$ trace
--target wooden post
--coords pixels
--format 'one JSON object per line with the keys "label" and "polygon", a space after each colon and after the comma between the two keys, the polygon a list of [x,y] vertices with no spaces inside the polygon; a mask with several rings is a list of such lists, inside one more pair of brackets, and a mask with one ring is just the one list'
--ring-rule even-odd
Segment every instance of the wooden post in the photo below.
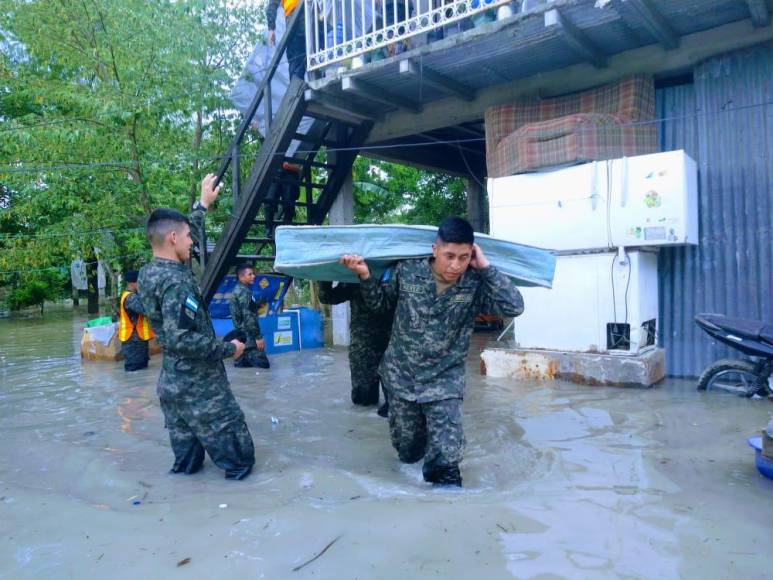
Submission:
{"label": "wooden post", "polygon": [[[348,225],[353,223],[353,179],[350,171],[332,204],[329,214],[329,221],[331,225]],[[332,306],[332,323],[333,345],[348,346],[350,342],[349,326],[350,322],[350,306],[348,302]]]}
{"label": "wooden post", "polygon": [[467,207],[467,211],[468,219],[476,232],[484,233],[488,232],[487,205],[487,200],[485,190],[475,177],[466,179]]}

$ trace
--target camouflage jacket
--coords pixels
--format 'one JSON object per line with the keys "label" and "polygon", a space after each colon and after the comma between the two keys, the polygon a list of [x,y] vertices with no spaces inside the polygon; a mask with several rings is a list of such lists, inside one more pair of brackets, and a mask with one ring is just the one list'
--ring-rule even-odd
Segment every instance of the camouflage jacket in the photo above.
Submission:
{"label": "camouflage jacket", "polygon": [[132,323],[136,325],[137,318],[141,315],[145,315],[143,303],[137,292],[131,292],[124,302],[124,307],[127,312]]}
{"label": "camouflage jacket", "polygon": [[254,343],[256,339],[262,338],[262,336],[257,318],[258,310],[258,304],[254,298],[250,287],[238,281],[230,299],[229,307],[234,327],[234,329],[245,333],[249,343]]}
{"label": "camouflage jacket", "polygon": [[334,305],[349,301],[351,309],[350,331],[353,339],[360,338],[373,338],[381,336],[388,338],[391,329],[393,317],[393,308],[386,311],[373,311],[365,304],[359,284],[345,283],[340,283],[334,288],[330,282],[319,282],[319,298],[321,303]]}
{"label": "camouflage jacket", "polygon": [[457,283],[438,296],[429,258],[400,261],[387,282],[380,282],[372,277],[360,283],[363,301],[372,309],[381,311],[396,306],[391,339],[379,369],[380,377],[391,393],[403,399],[422,403],[454,398],[463,398],[464,391],[465,359],[468,354],[475,316],[480,313],[512,317],[520,315],[524,309],[522,296],[512,281],[492,266],[479,270],[469,268]]}
{"label": "camouflage jacket", "polygon": [[[206,305],[202,298],[197,280],[187,265],[176,261],[155,257],[150,263],[142,267],[138,281],[139,294],[151,326],[163,350],[162,375],[160,385],[167,380],[174,380],[173,376],[188,375],[198,380],[228,383],[222,359],[232,356],[236,350],[233,344],[224,342],[216,337]],[[203,210],[193,211],[190,217],[192,234],[194,229],[203,226]]]}

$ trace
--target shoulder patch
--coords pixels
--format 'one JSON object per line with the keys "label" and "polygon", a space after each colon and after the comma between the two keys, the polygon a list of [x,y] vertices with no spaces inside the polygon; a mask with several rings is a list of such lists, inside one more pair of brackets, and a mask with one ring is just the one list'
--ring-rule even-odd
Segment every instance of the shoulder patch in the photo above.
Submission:
{"label": "shoulder patch", "polygon": [[185,330],[195,329],[195,320],[199,306],[199,303],[193,294],[188,294],[185,299],[181,304],[179,319],[178,323],[180,327]]}
{"label": "shoulder patch", "polygon": [[185,303],[186,309],[191,310],[194,316],[198,310],[199,304],[195,297],[190,293],[186,298]]}

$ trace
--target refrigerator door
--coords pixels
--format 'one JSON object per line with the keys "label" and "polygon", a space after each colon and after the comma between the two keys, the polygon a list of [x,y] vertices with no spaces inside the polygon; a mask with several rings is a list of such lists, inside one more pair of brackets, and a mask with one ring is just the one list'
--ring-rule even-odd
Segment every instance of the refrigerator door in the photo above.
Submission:
{"label": "refrigerator door", "polygon": [[610,247],[607,223],[607,199],[612,187],[607,179],[606,162],[595,162],[547,172],[524,174],[488,180],[491,236],[523,244],[561,251],[575,251],[606,248]]}
{"label": "refrigerator door", "polygon": [[697,167],[694,161],[682,150],[618,159],[611,162],[611,181],[615,184],[610,205],[610,227],[612,246],[617,247],[682,245],[698,243]]}

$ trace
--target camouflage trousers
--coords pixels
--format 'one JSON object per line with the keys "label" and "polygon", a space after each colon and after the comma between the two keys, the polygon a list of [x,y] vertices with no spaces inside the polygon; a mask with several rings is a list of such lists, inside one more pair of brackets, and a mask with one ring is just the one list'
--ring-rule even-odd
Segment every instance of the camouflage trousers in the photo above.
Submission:
{"label": "camouflage trousers", "polygon": [[253,442],[242,412],[229,387],[225,387],[205,397],[195,397],[167,391],[159,387],[160,402],[175,459],[172,472],[194,473],[200,469],[204,460],[205,450],[216,465],[225,471],[225,479],[242,479],[250,473],[255,460]]}
{"label": "camouflage trousers", "polygon": [[465,439],[463,431],[461,410],[462,400],[457,398],[421,403],[410,401],[394,396],[389,397],[389,420],[392,445],[397,450],[400,461],[407,463],[415,463],[424,457],[423,472],[425,481],[434,481],[437,473],[457,468],[462,459],[465,443]]}
{"label": "camouflage trousers", "polygon": [[262,368],[266,369],[271,367],[265,351],[259,351],[255,348],[251,348],[246,350],[240,358],[236,360],[234,366],[238,368]]}
{"label": "camouflage trousers", "polygon": [[149,342],[141,340],[133,335],[129,340],[121,343],[121,352],[124,357],[124,365],[125,371],[130,372],[147,368],[149,360]]}
{"label": "camouflage trousers", "polygon": [[354,404],[367,406],[379,404],[379,391],[380,379],[378,373],[378,368],[386,348],[386,344],[382,345],[372,340],[352,338],[349,351],[349,362],[351,377],[351,399]]}

